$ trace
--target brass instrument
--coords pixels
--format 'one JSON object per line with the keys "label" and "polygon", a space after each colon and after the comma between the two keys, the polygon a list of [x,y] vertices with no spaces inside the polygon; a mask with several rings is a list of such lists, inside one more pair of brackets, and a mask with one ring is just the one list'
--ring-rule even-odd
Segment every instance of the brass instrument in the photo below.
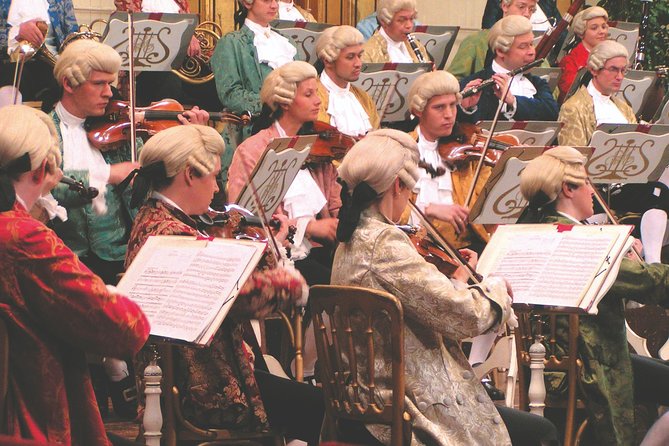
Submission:
{"label": "brass instrument", "polygon": [[216,45],[222,34],[222,28],[215,22],[208,21],[202,23],[195,29],[194,34],[200,44],[201,51],[200,55],[185,58],[181,66],[178,70],[172,70],[172,72],[185,82],[197,85],[203,84],[213,79],[214,75],[210,65],[210,60],[215,49]]}

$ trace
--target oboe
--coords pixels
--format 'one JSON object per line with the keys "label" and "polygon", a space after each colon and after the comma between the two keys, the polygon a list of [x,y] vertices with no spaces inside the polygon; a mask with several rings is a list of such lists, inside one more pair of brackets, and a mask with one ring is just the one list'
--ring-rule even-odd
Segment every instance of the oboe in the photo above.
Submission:
{"label": "oboe", "polygon": [[[489,78],[481,83],[480,85],[466,89],[461,92],[462,97],[465,98],[476,94],[483,89],[491,86],[495,83],[493,79]],[[529,70],[543,63],[545,59],[537,59],[537,60],[516,69],[508,72],[507,74],[511,77]]]}

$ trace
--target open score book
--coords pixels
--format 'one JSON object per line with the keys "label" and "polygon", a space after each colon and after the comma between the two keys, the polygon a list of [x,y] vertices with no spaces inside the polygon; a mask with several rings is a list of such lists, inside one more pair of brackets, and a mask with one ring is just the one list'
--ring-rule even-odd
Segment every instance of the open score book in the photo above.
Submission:
{"label": "open score book", "polygon": [[630,249],[633,239],[629,237],[632,227],[623,225],[516,224],[500,226],[494,234],[482,254],[476,270],[484,276],[492,274],[504,277],[510,282],[514,297],[514,304],[518,303],[554,307],[578,308],[590,314],[597,314],[597,305],[615,281],[624,255]]}
{"label": "open score book", "polygon": [[117,286],[118,290],[129,297],[141,307],[150,322],[152,336],[205,346],[209,344],[232,306],[241,287],[249,277],[259,261],[265,248],[265,243],[244,240],[226,239],[200,240],[190,236],[150,236]]}

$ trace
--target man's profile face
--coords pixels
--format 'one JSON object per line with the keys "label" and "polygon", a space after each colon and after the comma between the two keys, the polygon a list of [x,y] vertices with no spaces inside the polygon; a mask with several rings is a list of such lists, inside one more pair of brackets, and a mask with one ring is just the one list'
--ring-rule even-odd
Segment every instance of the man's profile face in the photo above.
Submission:
{"label": "man's profile face", "polygon": [[534,61],[535,59],[536,53],[533,42],[534,36],[532,32],[530,32],[515,37],[513,42],[508,52],[504,53],[500,51],[497,52],[497,56],[498,62],[505,68],[509,70],[514,70]]}

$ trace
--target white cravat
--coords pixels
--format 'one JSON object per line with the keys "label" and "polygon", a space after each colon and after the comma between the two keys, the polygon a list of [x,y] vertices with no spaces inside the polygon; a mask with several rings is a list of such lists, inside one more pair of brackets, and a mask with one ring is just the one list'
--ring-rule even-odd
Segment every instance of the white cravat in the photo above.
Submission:
{"label": "white cravat", "polygon": [[151,13],[180,13],[180,9],[178,4],[173,0],[142,0],[142,12]]}
{"label": "white cravat", "polygon": [[396,42],[388,36],[384,29],[381,27],[379,30],[379,34],[386,40],[387,44],[387,49],[390,61],[388,62],[397,63],[414,63],[404,42]]}
{"label": "white cravat", "polygon": [[[453,187],[451,173],[447,170],[445,174],[434,178],[425,170],[420,168],[420,176],[414,188],[413,192],[417,193],[416,204],[423,212],[430,203],[438,204],[451,205],[454,203],[452,195]],[[418,146],[421,159],[434,168],[440,167],[445,168],[445,166],[438,151],[438,140],[431,142],[426,139],[418,126],[417,130],[418,136]]]}
{"label": "white cravat", "polygon": [[84,126],[85,119],[76,117],[67,111],[61,102],[57,102],[55,110],[60,120],[60,129],[62,137],[63,157],[63,170],[81,170],[89,172],[89,185],[96,188],[101,192],[93,200],[93,206],[97,214],[106,213],[105,193],[111,170],[111,166],[107,164],[101,152],[90,145]]}
{"label": "white cravat", "polygon": [[295,6],[293,1],[289,2],[284,2],[279,0],[278,4],[279,6],[279,19],[282,20],[298,21],[305,22],[306,19]]}
{"label": "white cravat", "polygon": [[594,111],[597,124],[605,123],[612,124],[621,124],[630,123],[627,119],[613,101],[612,101],[610,96],[603,95],[597,89],[591,80],[587,87],[587,91],[593,98]]}
{"label": "white cravat", "polygon": [[[312,246],[309,241],[305,238],[305,232],[308,225],[328,202],[325,196],[307,169],[300,169],[285,195],[283,201],[283,206],[288,215],[288,219],[296,219],[296,224],[297,230],[294,236],[294,247],[291,251],[291,260],[300,260],[306,257],[309,253]],[[280,137],[288,136],[277,120],[275,125]]]}
{"label": "white cravat", "polygon": [[[535,86],[521,73],[520,73],[512,77],[509,93],[514,96],[533,97],[537,92]],[[501,111],[508,120],[513,120],[513,117],[517,109],[517,102],[515,99],[512,107],[505,103],[502,107]],[[492,62],[492,70],[496,73],[507,73],[511,71],[503,67],[494,60]]]}
{"label": "white cravat", "polygon": [[[46,22],[47,25],[50,25],[50,20],[48,12],[49,6],[47,0],[15,0],[11,2],[8,15],[7,22],[10,27],[7,40],[8,46],[8,54],[11,54],[18,45],[16,38],[18,36],[20,25],[25,22],[36,19]],[[48,45],[52,54],[57,54],[57,48]],[[53,34],[50,29],[49,34]]]}
{"label": "white cravat", "polygon": [[297,50],[286,38],[271,30],[270,26],[264,27],[254,22],[247,18],[245,24],[254,34],[254,45],[257,51],[259,62],[267,63],[273,70],[293,60],[297,52]]}
{"label": "white cravat", "polygon": [[339,87],[328,75],[325,70],[321,73],[320,80],[329,94],[327,113],[330,115],[330,124],[334,126],[344,134],[352,136],[362,136],[372,129],[368,114],[350,89],[350,83],[344,88]]}
{"label": "white cravat", "polygon": [[530,19],[532,26],[533,31],[546,31],[551,27],[551,23],[548,20],[548,18],[538,3],[535,11],[532,15]]}

